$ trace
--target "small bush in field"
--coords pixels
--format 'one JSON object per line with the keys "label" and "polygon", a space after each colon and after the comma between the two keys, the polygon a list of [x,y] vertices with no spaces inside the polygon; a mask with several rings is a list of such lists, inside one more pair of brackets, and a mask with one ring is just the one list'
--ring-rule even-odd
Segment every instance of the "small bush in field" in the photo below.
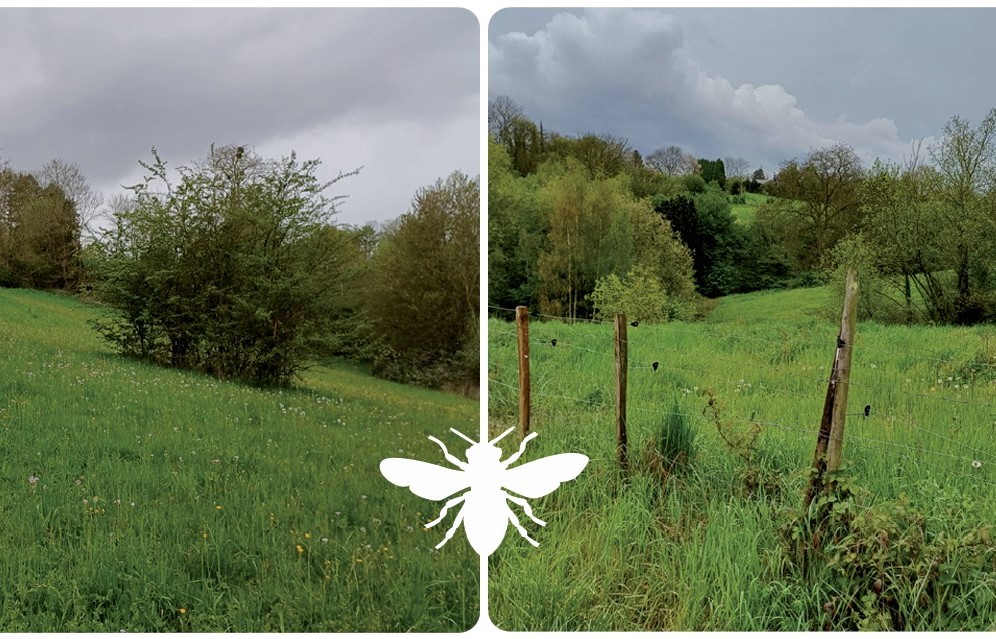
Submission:
{"label": "small bush in field", "polygon": [[661,283],[647,267],[638,266],[621,278],[612,273],[596,281],[594,290],[589,297],[595,309],[595,319],[610,319],[617,314],[625,314],[628,319],[650,323],[668,321],[672,315],[668,296]]}
{"label": "small bush in field", "polygon": [[240,147],[213,148],[205,163],[179,168],[179,183],[172,184],[165,164],[155,152],[144,182],[131,188],[134,198],[114,215],[114,227],[104,235],[95,251],[96,291],[117,313],[96,323],[99,332],[121,352],[177,367],[202,370],[223,378],[237,378],[260,383],[286,383],[303,365],[306,358],[320,351],[320,343],[330,332],[327,326],[341,315],[341,272],[357,239],[331,224],[336,198],[325,197],[324,191],[334,182],[320,183],[314,174],[319,161],[298,162],[295,156],[268,161]]}

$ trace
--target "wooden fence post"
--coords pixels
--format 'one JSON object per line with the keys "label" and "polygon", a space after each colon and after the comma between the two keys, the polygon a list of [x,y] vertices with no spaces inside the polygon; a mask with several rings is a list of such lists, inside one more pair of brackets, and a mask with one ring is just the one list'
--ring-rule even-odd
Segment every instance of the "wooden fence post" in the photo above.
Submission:
{"label": "wooden fence post", "polygon": [[618,462],[624,470],[628,467],[627,452],[626,409],[626,399],[628,364],[628,350],[626,316],[618,313],[615,317],[615,357],[616,379],[616,423],[617,457]]}
{"label": "wooden fence post", "polygon": [[530,427],[530,379],[529,356],[528,321],[528,308],[524,306],[516,306],[516,322],[518,342],[519,390],[519,435],[523,438],[528,434]]}
{"label": "wooden fence post", "polygon": [[843,344],[839,364],[839,378],[834,405],[827,457],[827,470],[832,473],[840,467],[849,385],[849,378],[854,347],[854,340],[857,311],[858,289],[858,278],[855,269],[849,269],[847,275],[844,307],[842,316],[840,340]]}
{"label": "wooden fence post", "polygon": [[806,494],[805,503],[807,509],[819,491],[825,488],[825,473],[836,471],[840,466],[849,384],[849,377],[853,352],[858,293],[858,279],[855,269],[849,269],[847,274],[844,301],[839,335],[814,456],[814,470],[809,489]]}

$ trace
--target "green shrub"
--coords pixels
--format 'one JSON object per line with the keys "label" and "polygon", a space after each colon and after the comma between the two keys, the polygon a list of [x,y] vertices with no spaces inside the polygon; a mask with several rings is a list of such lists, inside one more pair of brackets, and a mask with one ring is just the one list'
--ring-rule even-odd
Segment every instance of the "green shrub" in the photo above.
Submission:
{"label": "green shrub", "polygon": [[610,319],[617,314],[625,314],[627,319],[650,323],[667,321],[678,312],[660,282],[648,267],[638,266],[621,278],[613,273],[601,278],[596,282],[594,291],[588,296],[595,310],[595,319]]}
{"label": "green shrub", "polygon": [[179,184],[171,183],[165,164],[155,152],[144,182],[134,187],[132,205],[116,213],[112,230],[105,234],[95,250],[96,293],[117,312],[97,322],[98,331],[120,351],[176,367],[202,370],[223,378],[237,378],[259,383],[286,383],[318,349],[328,334],[328,324],[341,316],[339,281],[345,254],[351,247],[352,237],[331,224],[335,200],[323,195],[327,187],[314,176],[319,161],[298,162],[295,156],[269,162],[239,147],[212,148],[205,164],[179,168]]}
{"label": "green shrub", "polygon": [[688,175],[683,178],[683,182],[686,190],[691,193],[704,193],[706,190],[706,182],[700,175],[692,174],[693,175]]}

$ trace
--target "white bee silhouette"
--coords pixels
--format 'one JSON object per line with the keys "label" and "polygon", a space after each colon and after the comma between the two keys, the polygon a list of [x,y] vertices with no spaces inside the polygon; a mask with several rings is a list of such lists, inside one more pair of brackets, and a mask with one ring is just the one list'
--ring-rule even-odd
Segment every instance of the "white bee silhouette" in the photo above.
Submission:
{"label": "white bee silhouette", "polygon": [[522,455],[528,442],[536,436],[535,431],[524,438],[517,452],[502,461],[500,448],[495,444],[515,429],[511,428],[489,442],[477,442],[454,429],[449,429],[471,444],[466,453],[466,463],[451,455],[444,444],[433,436],[428,437],[442,449],[445,459],[460,470],[456,470],[412,459],[392,458],[383,460],[380,465],[381,473],[395,485],[408,488],[417,496],[437,501],[469,487],[468,491],[447,501],[437,519],[424,525],[429,528],[441,522],[450,508],[464,502],[451,527],[436,548],[440,548],[453,537],[462,522],[470,544],[481,556],[489,556],[501,544],[509,521],[526,540],[535,546],[540,545],[529,536],[507,502],[516,503],[537,524],[545,526],[545,522],[535,517],[528,502],[506,491],[528,498],[538,498],[551,493],[562,483],[576,478],[589,462],[585,455],[574,453],[557,454],[523,464],[511,469],[507,468]]}

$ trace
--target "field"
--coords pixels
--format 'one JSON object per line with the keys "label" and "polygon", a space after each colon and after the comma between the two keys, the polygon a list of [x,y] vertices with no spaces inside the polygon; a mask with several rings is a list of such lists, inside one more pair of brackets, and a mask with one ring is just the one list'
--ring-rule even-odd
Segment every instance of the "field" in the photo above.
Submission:
{"label": "field", "polygon": [[437,459],[440,450],[425,438],[432,433],[450,444],[449,427],[476,436],[479,406],[474,400],[382,382],[350,367],[313,367],[293,390],[261,390],[194,374],[160,369],[113,355],[85,322],[101,312],[69,298],[30,291],[0,290],[0,479],[5,487],[0,493],[0,615],[4,631],[462,631],[476,624],[479,612],[479,560],[461,535],[437,553],[438,532],[419,526],[436,515],[434,505],[384,481],[377,466],[385,456]]}
{"label": "field", "polygon": [[753,223],[755,219],[757,207],[767,201],[769,197],[765,195],[754,193],[744,193],[745,204],[731,204],[731,212],[738,222],[745,225]]}
{"label": "field", "polygon": [[[581,452],[592,460],[581,476],[532,506],[547,527],[534,528],[538,549],[511,535],[490,561],[490,617],[505,630],[844,630],[857,629],[990,630],[996,628],[996,550],[989,528],[996,518],[996,328],[911,327],[858,323],[840,482],[850,492],[819,508],[833,508],[835,527],[823,535],[802,508],[839,325],[839,305],[824,288],[725,297],[705,322],[630,326],[628,414],[630,472],[620,472],[615,460],[613,326],[609,323],[531,320],[532,429],[539,433],[522,461],[560,452]],[[505,314],[489,321],[489,423],[493,434],[517,423],[516,330]]]}

